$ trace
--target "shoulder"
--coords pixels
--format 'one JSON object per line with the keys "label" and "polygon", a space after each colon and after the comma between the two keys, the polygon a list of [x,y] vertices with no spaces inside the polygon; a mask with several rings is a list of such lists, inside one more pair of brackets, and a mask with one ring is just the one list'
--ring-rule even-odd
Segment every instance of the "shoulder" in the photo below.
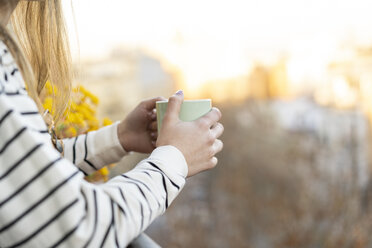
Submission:
{"label": "shoulder", "polygon": [[1,39],[0,42],[0,93],[13,94],[27,94],[24,81],[17,65],[10,51],[4,42]]}
{"label": "shoulder", "polygon": [[16,63],[10,51],[4,42],[0,39],[0,124],[3,117],[9,112],[13,113],[12,116],[22,123],[33,130],[40,130],[45,134],[46,127],[41,115],[39,115],[38,109],[36,104],[29,96],[25,87],[24,81]]}

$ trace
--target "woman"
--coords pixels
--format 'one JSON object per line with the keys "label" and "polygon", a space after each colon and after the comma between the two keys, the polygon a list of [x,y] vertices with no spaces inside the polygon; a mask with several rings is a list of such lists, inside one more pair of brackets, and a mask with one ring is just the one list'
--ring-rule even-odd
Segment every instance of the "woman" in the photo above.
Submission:
{"label": "woman", "polygon": [[[222,142],[217,138],[223,133],[223,126],[218,122],[221,116],[219,110],[215,108],[203,117],[193,122],[183,122],[178,119],[178,114],[183,98],[183,92],[179,91],[169,99],[169,104],[159,136],[156,131],[156,118],[153,111],[157,98],[143,101],[122,121],[103,129],[60,142],[53,137],[53,125],[64,112],[69,93],[71,79],[68,49],[59,0],[32,1],[0,0],[0,176],[0,247],[124,247],[143,231],[156,217],[162,214],[184,186],[185,178],[214,167],[217,163],[216,155],[222,148]],[[84,174],[89,174],[107,164],[120,160],[128,151],[151,152],[150,156],[129,172],[114,178],[102,185],[93,185],[83,180]],[[53,117],[43,110],[38,97],[48,79],[59,92],[55,95]],[[7,27],[10,17],[13,29],[19,39],[17,44]]]}

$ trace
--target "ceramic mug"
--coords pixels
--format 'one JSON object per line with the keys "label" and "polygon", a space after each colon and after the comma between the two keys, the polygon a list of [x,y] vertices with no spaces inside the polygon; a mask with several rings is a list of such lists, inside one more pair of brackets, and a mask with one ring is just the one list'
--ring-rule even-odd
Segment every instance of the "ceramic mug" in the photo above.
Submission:
{"label": "ceramic mug", "polygon": [[[181,108],[179,116],[180,120],[185,121],[193,121],[201,117],[210,111],[212,107],[211,99],[203,99],[199,100],[184,100],[181,106]],[[158,131],[160,130],[164,116],[166,112],[168,104],[167,100],[163,101],[157,101],[156,103],[157,119]]]}

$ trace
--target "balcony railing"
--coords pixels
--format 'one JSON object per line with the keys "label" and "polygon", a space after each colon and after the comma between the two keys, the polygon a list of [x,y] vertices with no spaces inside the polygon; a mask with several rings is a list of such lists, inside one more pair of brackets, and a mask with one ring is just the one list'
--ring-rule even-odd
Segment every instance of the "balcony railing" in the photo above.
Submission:
{"label": "balcony railing", "polygon": [[142,233],[135,239],[132,242],[127,248],[161,248],[161,246],[160,246],[148,236],[146,234]]}

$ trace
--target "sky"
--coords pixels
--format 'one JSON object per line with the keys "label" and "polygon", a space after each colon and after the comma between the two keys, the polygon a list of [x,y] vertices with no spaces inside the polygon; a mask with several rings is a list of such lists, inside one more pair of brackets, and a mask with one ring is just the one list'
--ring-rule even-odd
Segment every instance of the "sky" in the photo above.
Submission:
{"label": "sky", "polygon": [[[70,2],[65,0],[66,17],[70,32],[72,47],[76,58],[78,49],[81,59],[105,57],[116,45],[123,45],[134,48],[141,48],[151,51],[169,63],[181,69],[187,81],[191,84],[198,84],[208,80],[228,78],[247,73],[256,61],[272,64],[282,56],[291,56],[295,72],[311,63],[322,66],[334,58],[343,46],[372,46],[372,1],[368,0],[232,0],[137,0],[133,1],[123,0],[75,0]],[[74,10],[74,19],[70,13],[71,2]],[[77,45],[76,33],[78,35],[79,49]],[[313,67],[311,70],[320,70]]]}

